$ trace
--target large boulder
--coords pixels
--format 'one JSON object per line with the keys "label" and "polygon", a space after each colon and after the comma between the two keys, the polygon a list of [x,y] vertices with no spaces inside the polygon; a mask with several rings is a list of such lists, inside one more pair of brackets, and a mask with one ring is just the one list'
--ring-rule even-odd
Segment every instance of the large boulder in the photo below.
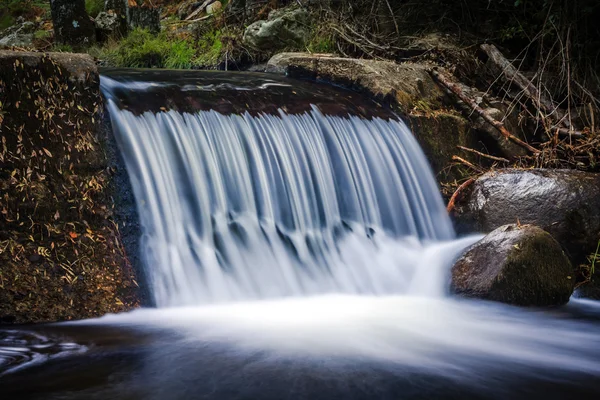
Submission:
{"label": "large boulder", "polygon": [[85,0],[51,0],[50,3],[55,36],[55,41],[77,47],[88,46],[94,43],[96,38],[95,25],[87,13],[85,6]]}
{"label": "large boulder", "polygon": [[25,22],[19,23],[8,28],[1,33],[0,43],[0,47],[31,47],[34,39],[34,34],[37,28],[36,24],[32,22],[27,21]]}
{"label": "large boulder", "polygon": [[461,233],[474,232],[489,232],[501,226],[519,221],[524,224],[533,224],[547,231],[564,247],[575,266],[587,262],[587,257],[595,251],[600,237],[600,175],[573,170],[555,170],[541,169],[531,170],[505,169],[489,172],[479,178],[456,207],[454,216],[457,228]]}
{"label": "large boulder", "polygon": [[292,78],[305,79],[329,82],[368,95],[384,106],[390,106],[403,115],[410,126],[428,158],[435,172],[441,180],[454,180],[462,176],[445,176],[458,146],[474,147],[469,122],[459,114],[448,110],[443,106],[447,100],[444,91],[437,85],[428,72],[429,66],[416,63],[404,63],[400,64],[384,61],[344,58],[326,54],[294,53],[280,53],[270,59],[266,68],[266,72],[286,74]]}
{"label": "large boulder", "polygon": [[513,224],[498,228],[470,248],[455,264],[452,270],[451,292],[464,296],[495,301],[522,306],[555,306],[567,303],[574,290],[574,274],[572,266],[560,246],[550,234],[539,228],[531,225],[518,226]]}
{"label": "large boulder", "polygon": [[260,20],[248,26],[245,31],[243,39],[245,44],[260,51],[271,52],[287,48],[299,48],[303,47],[311,32],[311,19],[309,13],[303,9],[299,8],[297,9],[285,9],[275,10],[270,13],[267,20]]}
{"label": "large boulder", "polygon": [[89,318],[130,309],[138,303],[135,275],[123,244],[123,226],[115,215],[114,201],[127,184],[114,181],[114,171],[120,169],[115,157],[106,157],[117,147],[110,133],[100,129],[102,102],[99,89],[99,74],[93,58],[84,54],[0,51],[0,197],[0,321],[23,323]]}

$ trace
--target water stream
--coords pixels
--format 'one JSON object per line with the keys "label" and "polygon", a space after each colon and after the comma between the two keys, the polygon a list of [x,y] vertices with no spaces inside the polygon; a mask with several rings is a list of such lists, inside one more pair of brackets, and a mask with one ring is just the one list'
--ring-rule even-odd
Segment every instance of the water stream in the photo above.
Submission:
{"label": "water stream", "polygon": [[526,309],[448,297],[449,270],[455,258],[481,236],[456,238],[431,170],[415,138],[399,118],[353,94],[325,86],[260,75],[147,71],[107,71],[101,81],[114,131],[131,180],[142,225],[141,253],[157,308],[72,323],[23,328],[0,332],[0,391],[16,398],[226,399],[532,398],[594,397],[600,395],[600,304],[575,299],[565,307],[549,310]]}

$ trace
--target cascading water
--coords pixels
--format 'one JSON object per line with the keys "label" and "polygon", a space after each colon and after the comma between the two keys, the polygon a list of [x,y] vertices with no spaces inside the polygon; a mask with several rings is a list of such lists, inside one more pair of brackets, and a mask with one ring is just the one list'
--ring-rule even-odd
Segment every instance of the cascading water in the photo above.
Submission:
{"label": "cascading water", "polygon": [[[105,75],[102,83],[113,125],[130,174],[144,230],[143,253],[152,281],[157,305],[167,306],[336,292],[362,294],[404,293],[411,290],[420,259],[432,243],[454,239],[454,233],[429,166],[419,146],[404,123],[393,118],[324,115],[315,104],[302,113],[291,114],[279,109],[275,115],[264,113],[223,114],[216,111],[181,112],[173,110],[147,111],[137,114],[122,107],[114,93],[120,89],[147,91],[160,85],[122,83]],[[276,83],[267,81],[258,86],[233,89],[264,92]]]}

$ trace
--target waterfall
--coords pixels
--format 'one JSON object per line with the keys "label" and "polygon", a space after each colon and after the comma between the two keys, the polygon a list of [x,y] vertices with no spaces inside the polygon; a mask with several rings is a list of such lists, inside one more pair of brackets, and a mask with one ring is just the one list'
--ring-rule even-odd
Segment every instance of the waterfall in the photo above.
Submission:
{"label": "waterfall", "polygon": [[[315,99],[300,112],[285,112],[285,105],[278,105],[276,112],[219,112],[206,106],[193,110],[167,106],[152,110],[139,109],[140,98],[154,101],[161,96],[147,91],[168,85],[139,80],[131,82],[104,75],[102,85],[115,135],[126,164],[137,202],[143,231],[141,247],[157,306],[171,306],[328,293],[369,294],[379,295],[420,291],[424,277],[434,273],[440,262],[438,252],[452,253],[464,248],[465,244],[442,247],[455,236],[427,160],[407,126],[399,118],[345,114],[329,115],[323,111]],[[269,84],[263,83],[252,88],[232,88],[255,97],[269,92]],[[198,90],[189,96],[200,96],[207,90],[214,96],[217,85],[191,85]],[[126,105],[118,93],[138,96]],[[169,84],[170,90],[182,90],[191,86]]]}

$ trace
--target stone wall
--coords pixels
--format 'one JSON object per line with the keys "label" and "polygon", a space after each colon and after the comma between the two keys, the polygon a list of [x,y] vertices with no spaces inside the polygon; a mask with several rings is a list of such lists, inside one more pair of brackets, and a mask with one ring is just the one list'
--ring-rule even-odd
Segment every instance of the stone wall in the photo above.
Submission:
{"label": "stone wall", "polygon": [[112,139],[107,130],[101,129],[102,101],[99,90],[99,75],[93,59],[85,55],[62,53],[36,53],[1,51],[0,56],[0,322],[38,322],[87,318],[130,309],[139,304],[136,278],[122,239],[123,219],[116,218],[114,205],[117,158],[105,152]]}

